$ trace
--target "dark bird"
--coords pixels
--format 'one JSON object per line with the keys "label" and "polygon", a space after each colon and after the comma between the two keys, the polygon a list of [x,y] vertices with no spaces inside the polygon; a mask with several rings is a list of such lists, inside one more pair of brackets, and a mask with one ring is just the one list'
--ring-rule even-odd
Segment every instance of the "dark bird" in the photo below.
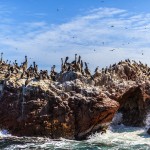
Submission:
{"label": "dark bird", "polygon": [[79,64],[81,60],[81,56],[79,55],[77,64],[78,62]]}
{"label": "dark bird", "polygon": [[76,64],[77,62],[77,54],[75,54],[75,60],[70,63],[72,64]]}
{"label": "dark bird", "polygon": [[86,67],[84,70],[84,71],[86,74],[87,75],[91,76],[91,74],[88,68]]}
{"label": "dark bird", "polygon": [[83,68],[83,61],[81,59],[81,68]]}
{"label": "dark bird", "polygon": [[63,72],[64,71],[64,67],[63,58],[61,58],[61,71]]}
{"label": "dark bird", "polygon": [[68,56],[67,56],[64,63],[66,64],[69,58]]}
{"label": "dark bird", "polygon": [[88,63],[84,62],[86,68],[87,67],[88,68],[87,64]]}
{"label": "dark bird", "polygon": [[109,51],[114,51],[116,49],[113,49]]}
{"label": "dark bird", "polygon": [[84,71],[86,74],[87,75],[91,76],[91,74],[86,62],[85,63],[85,67]]}
{"label": "dark bird", "polygon": [[25,82],[25,87],[29,84],[30,80],[29,82],[29,78],[27,78]]}
{"label": "dark bird", "polygon": [[3,60],[3,51],[1,54],[1,63]]}
{"label": "dark bird", "polygon": [[99,67],[100,66],[97,66],[94,72],[96,73],[98,71]]}

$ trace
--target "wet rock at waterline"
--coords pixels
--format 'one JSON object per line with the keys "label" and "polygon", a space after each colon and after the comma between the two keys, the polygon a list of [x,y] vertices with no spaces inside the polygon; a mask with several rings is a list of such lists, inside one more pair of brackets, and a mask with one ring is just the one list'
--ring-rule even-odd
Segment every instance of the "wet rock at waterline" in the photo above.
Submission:
{"label": "wet rock at waterline", "polygon": [[120,104],[119,112],[123,113],[122,114],[122,122],[124,125],[133,126],[145,126],[145,122],[148,111],[150,108],[150,97],[145,93],[144,92],[143,87],[139,86],[135,86],[137,87],[132,87],[119,98],[118,100]]}
{"label": "wet rock at waterline", "polygon": [[150,136],[150,127],[147,131],[147,132]]}
{"label": "wet rock at waterline", "polygon": [[38,66],[34,63],[29,68],[27,57],[25,57],[25,63],[24,61],[20,67],[17,63],[9,64],[3,61],[0,62],[1,69],[0,72],[0,127],[2,129],[7,129],[12,135],[25,136],[46,136],[52,138],[58,138],[62,137],[72,139],[77,139],[82,140],[92,133],[97,132],[103,132],[111,122],[118,109],[122,115],[122,119],[118,123],[123,123],[130,126],[140,126],[144,125],[145,117],[149,109],[150,81],[149,72],[150,68],[146,65],[128,60],[119,62],[118,64],[114,64],[107,68],[100,70],[96,67],[94,75],[92,75],[85,61],[85,68],[82,62],[80,55],[78,59],[68,64],[68,58],[67,56],[64,62],[62,58],[61,70],[59,73],[55,71],[55,64],[52,68],[50,74],[45,70],[38,71]]}

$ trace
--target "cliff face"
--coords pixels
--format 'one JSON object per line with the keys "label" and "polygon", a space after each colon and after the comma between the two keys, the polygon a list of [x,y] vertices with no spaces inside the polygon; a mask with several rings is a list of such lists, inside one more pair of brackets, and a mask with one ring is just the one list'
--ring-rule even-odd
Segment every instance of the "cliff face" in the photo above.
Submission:
{"label": "cliff face", "polygon": [[76,139],[81,140],[86,138],[90,134],[96,132],[104,132],[113,119],[114,115],[117,111],[121,112],[123,116],[121,123],[131,126],[144,126],[147,114],[150,109],[150,81],[149,73],[150,69],[147,65],[139,64],[135,62],[131,62],[128,60],[124,62],[120,62],[109,67],[101,70],[96,69],[94,75],[89,72],[87,64],[85,62],[85,69],[83,72],[83,65],[79,57],[79,62],[67,63],[67,58],[64,64],[63,62],[62,69],[60,73],[55,72],[53,67],[50,75],[48,75],[47,71],[42,71],[38,72],[36,65],[27,68],[27,59],[20,68],[17,64],[12,65],[0,62],[0,129],[7,129],[11,134],[19,136],[47,136],[53,138],[58,138],[62,137],[72,139]]}

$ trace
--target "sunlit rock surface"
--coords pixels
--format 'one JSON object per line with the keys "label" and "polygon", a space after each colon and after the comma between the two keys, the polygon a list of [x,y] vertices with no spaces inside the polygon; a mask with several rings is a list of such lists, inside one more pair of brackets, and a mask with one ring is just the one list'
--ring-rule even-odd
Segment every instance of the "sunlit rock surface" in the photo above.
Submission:
{"label": "sunlit rock surface", "polygon": [[[67,81],[56,82],[47,79],[43,80],[38,80],[34,78],[30,78],[27,86],[25,86],[26,79],[16,79],[18,78],[13,76],[8,80],[4,80],[1,84],[0,116],[0,129],[6,128],[11,134],[19,136],[47,136],[53,138],[58,138],[63,137],[71,139],[84,139],[88,135],[94,132],[103,130],[104,126],[106,128],[111,122],[112,119],[119,106],[117,102],[107,97],[102,95],[100,88],[87,84],[78,79],[73,79],[72,81],[68,81],[68,77],[66,79]],[[1,80],[3,80],[3,73],[1,76]],[[69,71],[68,76],[70,75]]]}
{"label": "sunlit rock surface", "polygon": [[111,123],[114,116],[118,110],[122,115],[122,119],[120,123],[131,126],[142,126],[145,124],[145,120],[150,104],[149,98],[150,92],[149,72],[150,70],[148,66],[141,63],[131,62],[127,60],[123,62],[122,61],[109,67],[100,70],[96,69],[93,75],[90,72],[86,63],[83,71],[83,65],[79,63],[62,63],[62,69],[60,73],[55,72],[53,67],[50,75],[48,75],[47,71],[38,71],[36,67],[31,67],[27,68],[27,59],[22,66],[11,65],[1,61],[0,76],[0,129],[7,129],[11,134],[19,136],[46,136],[52,138],[58,138],[62,137],[72,139],[77,139],[82,140],[92,133],[97,132],[105,132],[107,126]]}

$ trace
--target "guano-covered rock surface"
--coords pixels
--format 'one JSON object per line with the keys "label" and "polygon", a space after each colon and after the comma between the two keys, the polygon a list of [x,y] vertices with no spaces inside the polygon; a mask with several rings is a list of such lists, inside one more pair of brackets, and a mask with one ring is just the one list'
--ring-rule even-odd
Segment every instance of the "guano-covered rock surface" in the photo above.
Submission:
{"label": "guano-covered rock surface", "polygon": [[23,136],[45,136],[56,139],[62,137],[70,139],[75,139],[82,140],[92,133],[96,132],[100,132],[104,133],[110,123],[111,123],[114,116],[117,111],[123,114],[122,123],[131,126],[144,126],[147,113],[148,113],[150,104],[149,97],[150,92],[149,88],[150,84],[149,79],[150,68],[140,62],[138,63],[134,61],[126,60],[102,69],[96,68],[94,74],[91,73],[86,62],[84,64],[80,56],[75,55],[75,60],[69,64],[67,56],[64,62],[62,58],[61,71],[59,72],[55,72],[55,65],[51,68],[50,75],[47,70],[38,70],[38,66],[34,61],[32,66],[28,66],[28,60],[26,55],[25,60],[19,67],[16,61],[12,64],[9,63],[1,58],[0,65],[0,129],[7,129],[12,135]]}

